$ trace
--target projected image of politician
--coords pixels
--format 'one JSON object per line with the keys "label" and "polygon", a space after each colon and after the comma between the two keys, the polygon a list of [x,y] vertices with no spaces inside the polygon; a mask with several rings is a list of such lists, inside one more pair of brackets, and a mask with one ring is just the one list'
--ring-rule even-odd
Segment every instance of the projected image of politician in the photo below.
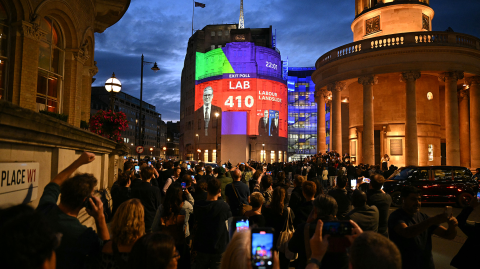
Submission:
{"label": "projected image of politician", "polygon": [[196,111],[196,113],[199,117],[197,118],[203,118],[204,122],[203,127],[205,131],[204,133],[206,137],[207,135],[208,137],[208,132],[209,126],[211,127],[216,119],[215,113],[219,113],[220,116],[221,114],[221,110],[219,107],[212,105],[213,95],[213,88],[210,86],[208,86],[204,89],[203,94],[203,102],[204,100],[203,106]]}
{"label": "projected image of politician", "polygon": [[272,120],[272,121],[270,125],[270,136],[274,136],[278,137],[279,135],[279,112],[277,111],[275,111],[275,116]]}
{"label": "projected image of politician", "polygon": [[264,117],[260,118],[258,128],[259,136],[269,136],[269,112],[268,110],[264,110]]}

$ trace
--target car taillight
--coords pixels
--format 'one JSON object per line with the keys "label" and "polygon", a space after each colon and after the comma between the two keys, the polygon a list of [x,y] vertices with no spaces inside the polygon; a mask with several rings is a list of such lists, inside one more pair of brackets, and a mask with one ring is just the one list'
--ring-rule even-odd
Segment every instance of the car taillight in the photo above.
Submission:
{"label": "car taillight", "polygon": [[463,190],[459,189],[457,190],[460,192]]}

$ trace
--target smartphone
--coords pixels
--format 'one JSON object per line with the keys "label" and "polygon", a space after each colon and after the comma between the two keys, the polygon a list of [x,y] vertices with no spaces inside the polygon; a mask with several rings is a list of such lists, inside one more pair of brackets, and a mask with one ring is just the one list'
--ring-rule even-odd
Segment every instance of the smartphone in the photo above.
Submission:
{"label": "smartphone", "polygon": [[140,166],[136,165],[138,166],[135,166],[135,172],[138,173],[140,172]]}
{"label": "smartphone", "polygon": [[124,155],[124,159],[127,159],[126,155],[125,157]]}
{"label": "smartphone", "polygon": [[269,269],[273,268],[273,251],[272,251],[274,240],[274,232],[273,228],[252,228],[251,235],[251,246],[252,254],[251,259],[252,265],[252,269],[264,269],[262,268]]}
{"label": "smartphone", "polygon": [[366,183],[370,183],[370,179],[369,178],[365,178],[362,180]]}
{"label": "smartphone", "polygon": [[148,166],[152,165],[151,164],[150,160],[149,162],[148,160]]}
{"label": "smartphone", "polygon": [[182,182],[181,185],[183,191],[185,191],[186,187],[186,183],[184,182]]}
{"label": "smartphone", "polygon": [[246,164],[244,163],[240,163],[244,165]]}
{"label": "smartphone", "polygon": [[477,193],[477,200],[479,200],[480,202],[480,191],[478,192]]}
{"label": "smartphone", "polygon": [[187,165],[187,169],[191,169],[191,165]]}
{"label": "smartphone", "polygon": [[226,167],[224,163],[222,166],[224,169]]}
{"label": "smartphone", "polygon": [[449,217],[451,216],[453,212],[451,211],[453,210],[451,206],[446,206],[445,208],[445,212],[448,217]]}
{"label": "smartphone", "polygon": [[328,234],[331,236],[336,237],[342,237],[346,235],[350,235],[352,234],[352,230],[351,223],[348,221],[325,221],[323,225],[322,234],[322,236]]}
{"label": "smartphone", "polygon": [[193,175],[191,175],[192,180],[195,179],[195,176]]}
{"label": "smartphone", "polygon": [[351,189],[354,190],[356,189],[357,181],[356,179],[352,179],[351,182]]}
{"label": "smartphone", "polygon": [[[93,197],[89,196],[88,196],[85,201],[84,200],[83,207],[84,207],[89,210],[92,210],[92,207],[89,201],[91,197],[92,198]],[[93,199],[92,200],[93,202]]]}

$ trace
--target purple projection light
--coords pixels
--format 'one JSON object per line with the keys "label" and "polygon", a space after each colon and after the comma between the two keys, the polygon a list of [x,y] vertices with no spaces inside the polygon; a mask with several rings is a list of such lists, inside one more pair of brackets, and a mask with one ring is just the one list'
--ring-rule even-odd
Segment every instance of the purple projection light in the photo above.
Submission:
{"label": "purple projection light", "polygon": [[247,112],[243,111],[239,111],[241,112],[222,112],[222,122],[221,129],[222,127],[221,134],[224,135],[246,135],[247,133]]}

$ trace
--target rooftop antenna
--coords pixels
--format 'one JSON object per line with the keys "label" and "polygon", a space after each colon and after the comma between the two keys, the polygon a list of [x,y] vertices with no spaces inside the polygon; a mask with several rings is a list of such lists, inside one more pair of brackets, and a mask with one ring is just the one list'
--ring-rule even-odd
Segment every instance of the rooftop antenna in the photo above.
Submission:
{"label": "rooftop antenna", "polygon": [[241,0],[240,6],[240,10],[239,25],[239,29],[244,29],[244,19],[243,4],[243,0]]}

